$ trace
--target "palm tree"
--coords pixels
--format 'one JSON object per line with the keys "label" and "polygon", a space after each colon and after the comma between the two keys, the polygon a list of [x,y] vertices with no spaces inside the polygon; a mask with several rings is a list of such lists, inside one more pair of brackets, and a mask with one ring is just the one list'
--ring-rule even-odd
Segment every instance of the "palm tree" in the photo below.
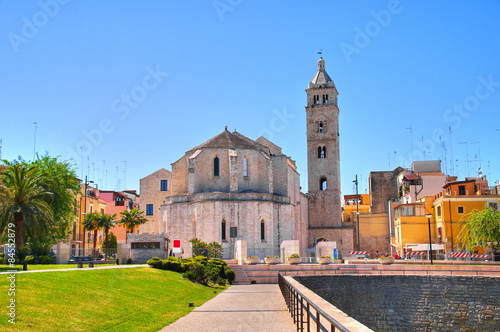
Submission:
{"label": "palm tree", "polygon": [[121,212],[120,211],[121,218],[122,219],[117,222],[120,224],[124,226],[127,232],[133,233],[135,228],[136,227],[145,223],[148,221],[143,215],[144,211],[140,211],[139,209],[135,208],[131,210],[125,210]]}
{"label": "palm tree", "polygon": [[[100,229],[104,229],[105,233],[105,239],[107,245],[108,243],[108,237],[109,229],[110,229],[116,225],[116,214],[110,215],[100,214],[100,216],[98,220],[98,225]],[[106,248],[106,258],[108,258],[108,248]]]}
{"label": "palm tree", "polygon": [[16,161],[12,162],[4,161],[8,167],[4,172],[0,186],[0,233],[4,233],[7,226],[9,230],[5,234],[9,237],[12,222],[14,225],[16,246],[19,250],[23,248],[23,236],[25,232],[32,238],[45,233],[48,224],[53,218],[53,212],[48,202],[51,195],[47,188],[50,188],[50,181],[39,172],[38,168],[26,165],[26,163]]}
{"label": "palm tree", "polygon": [[100,230],[99,224],[100,214],[94,212],[86,213],[83,223],[84,230],[93,231],[94,233],[94,244],[93,255],[94,259],[96,257],[97,235],[99,228]]}

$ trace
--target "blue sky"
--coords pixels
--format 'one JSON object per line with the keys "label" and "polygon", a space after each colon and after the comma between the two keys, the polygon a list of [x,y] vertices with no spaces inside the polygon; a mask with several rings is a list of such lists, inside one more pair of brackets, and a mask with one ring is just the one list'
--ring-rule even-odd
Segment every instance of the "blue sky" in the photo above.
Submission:
{"label": "blue sky", "polygon": [[342,195],[354,193],[352,181],[357,173],[360,178],[360,192],[366,191],[369,172],[410,166],[413,152],[414,160],[443,159],[443,172],[460,177],[477,175],[479,165],[491,181],[499,180],[500,104],[500,1],[303,1],[254,1],[242,0],[188,1],[24,1],[0,0],[0,92],[2,158],[12,160],[20,156],[28,160],[33,158],[35,127],[37,121],[36,152],[73,160],[79,176],[87,174],[104,189],[139,189],[139,179],[163,167],[167,169],[189,149],[220,133],[226,126],[256,140],[262,134],[283,148],[283,152],[296,160],[303,190],[307,191],[305,90],[316,72],[319,49],[326,62],[326,69],[339,90]]}

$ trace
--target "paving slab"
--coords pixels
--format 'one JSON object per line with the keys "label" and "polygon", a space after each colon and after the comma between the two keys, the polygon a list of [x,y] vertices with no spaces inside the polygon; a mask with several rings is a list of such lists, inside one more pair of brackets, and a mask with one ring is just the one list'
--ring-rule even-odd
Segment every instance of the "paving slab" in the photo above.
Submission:
{"label": "paving slab", "polygon": [[254,284],[250,285],[234,285],[194,310],[190,313],[161,330],[161,332],[206,331],[272,331],[285,332],[296,331],[296,327],[289,313],[278,285],[276,284]]}

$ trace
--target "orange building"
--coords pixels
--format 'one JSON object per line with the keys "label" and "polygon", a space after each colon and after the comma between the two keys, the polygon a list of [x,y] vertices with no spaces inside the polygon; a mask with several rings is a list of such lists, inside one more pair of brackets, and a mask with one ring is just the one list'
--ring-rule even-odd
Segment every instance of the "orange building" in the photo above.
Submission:
{"label": "orange building", "polygon": [[[129,190],[121,192],[112,191],[100,190],[99,197],[105,201],[108,206],[107,210],[107,214],[111,215],[116,213],[116,219],[118,222],[121,218],[120,212],[127,210],[131,210],[139,207],[139,196],[135,190]],[[127,233],[125,229],[122,225],[116,225],[115,227],[111,228],[109,232],[113,232],[113,233],[117,238],[117,243],[125,243],[126,239]],[[139,228],[136,228],[135,232],[139,232]]]}
{"label": "orange building", "polygon": [[[490,190],[485,177],[480,178],[469,178],[464,181],[457,181],[448,183],[443,187],[443,191],[435,195],[433,204],[434,208],[434,216],[436,220],[437,236],[437,243],[443,243],[447,249],[455,251],[460,247],[460,243],[457,243],[456,238],[462,227],[461,218],[471,212],[473,209],[482,210],[486,207],[492,207],[498,211],[500,196],[495,190]],[[482,248],[475,249],[478,253],[482,253]]]}

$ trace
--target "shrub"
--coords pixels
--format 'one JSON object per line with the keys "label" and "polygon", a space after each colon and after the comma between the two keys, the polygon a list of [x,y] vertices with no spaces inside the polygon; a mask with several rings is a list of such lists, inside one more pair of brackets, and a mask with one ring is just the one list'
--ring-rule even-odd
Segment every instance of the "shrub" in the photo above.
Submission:
{"label": "shrub", "polygon": [[171,256],[172,257],[168,257],[168,259],[162,261],[162,265],[161,267],[162,269],[176,272],[182,272],[182,269],[180,260],[178,258]]}
{"label": "shrub", "polygon": [[32,255],[29,255],[25,257],[24,262],[28,264],[33,264],[35,259],[36,258]]}
{"label": "shrub", "polygon": [[154,268],[162,268],[162,261],[161,259],[157,257],[153,257],[147,261],[148,262],[146,263]]}
{"label": "shrub", "polygon": [[132,262],[133,262],[131,258],[130,257],[127,261],[127,264],[132,264]]}
{"label": "shrub", "polygon": [[232,284],[235,278],[235,273],[231,268],[227,266],[224,271],[226,276],[229,283]]}
{"label": "shrub", "polygon": [[217,280],[217,284],[221,286],[225,286],[226,284],[226,280],[220,277],[218,277]]}
{"label": "shrub", "polygon": [[41,264],[50,264],[52,261],[53,260],[49,257],[45,255],[41,255],[43,256],[39,256],[40,265]]}
{"label": "shrub", "polygon": [[300,255],[299,255],[295,253],[287,257],[290,258],[300,258]]}
{"label": "shrub", "polygon": [[320,256],[320,258],[331,258],[331,256],[329,255],[322,255],[324,256]]}
{"label": "shrub", "polygon": [[4,264],[5,253],[4,255],[4,253],[0,253],[0,264]]}

